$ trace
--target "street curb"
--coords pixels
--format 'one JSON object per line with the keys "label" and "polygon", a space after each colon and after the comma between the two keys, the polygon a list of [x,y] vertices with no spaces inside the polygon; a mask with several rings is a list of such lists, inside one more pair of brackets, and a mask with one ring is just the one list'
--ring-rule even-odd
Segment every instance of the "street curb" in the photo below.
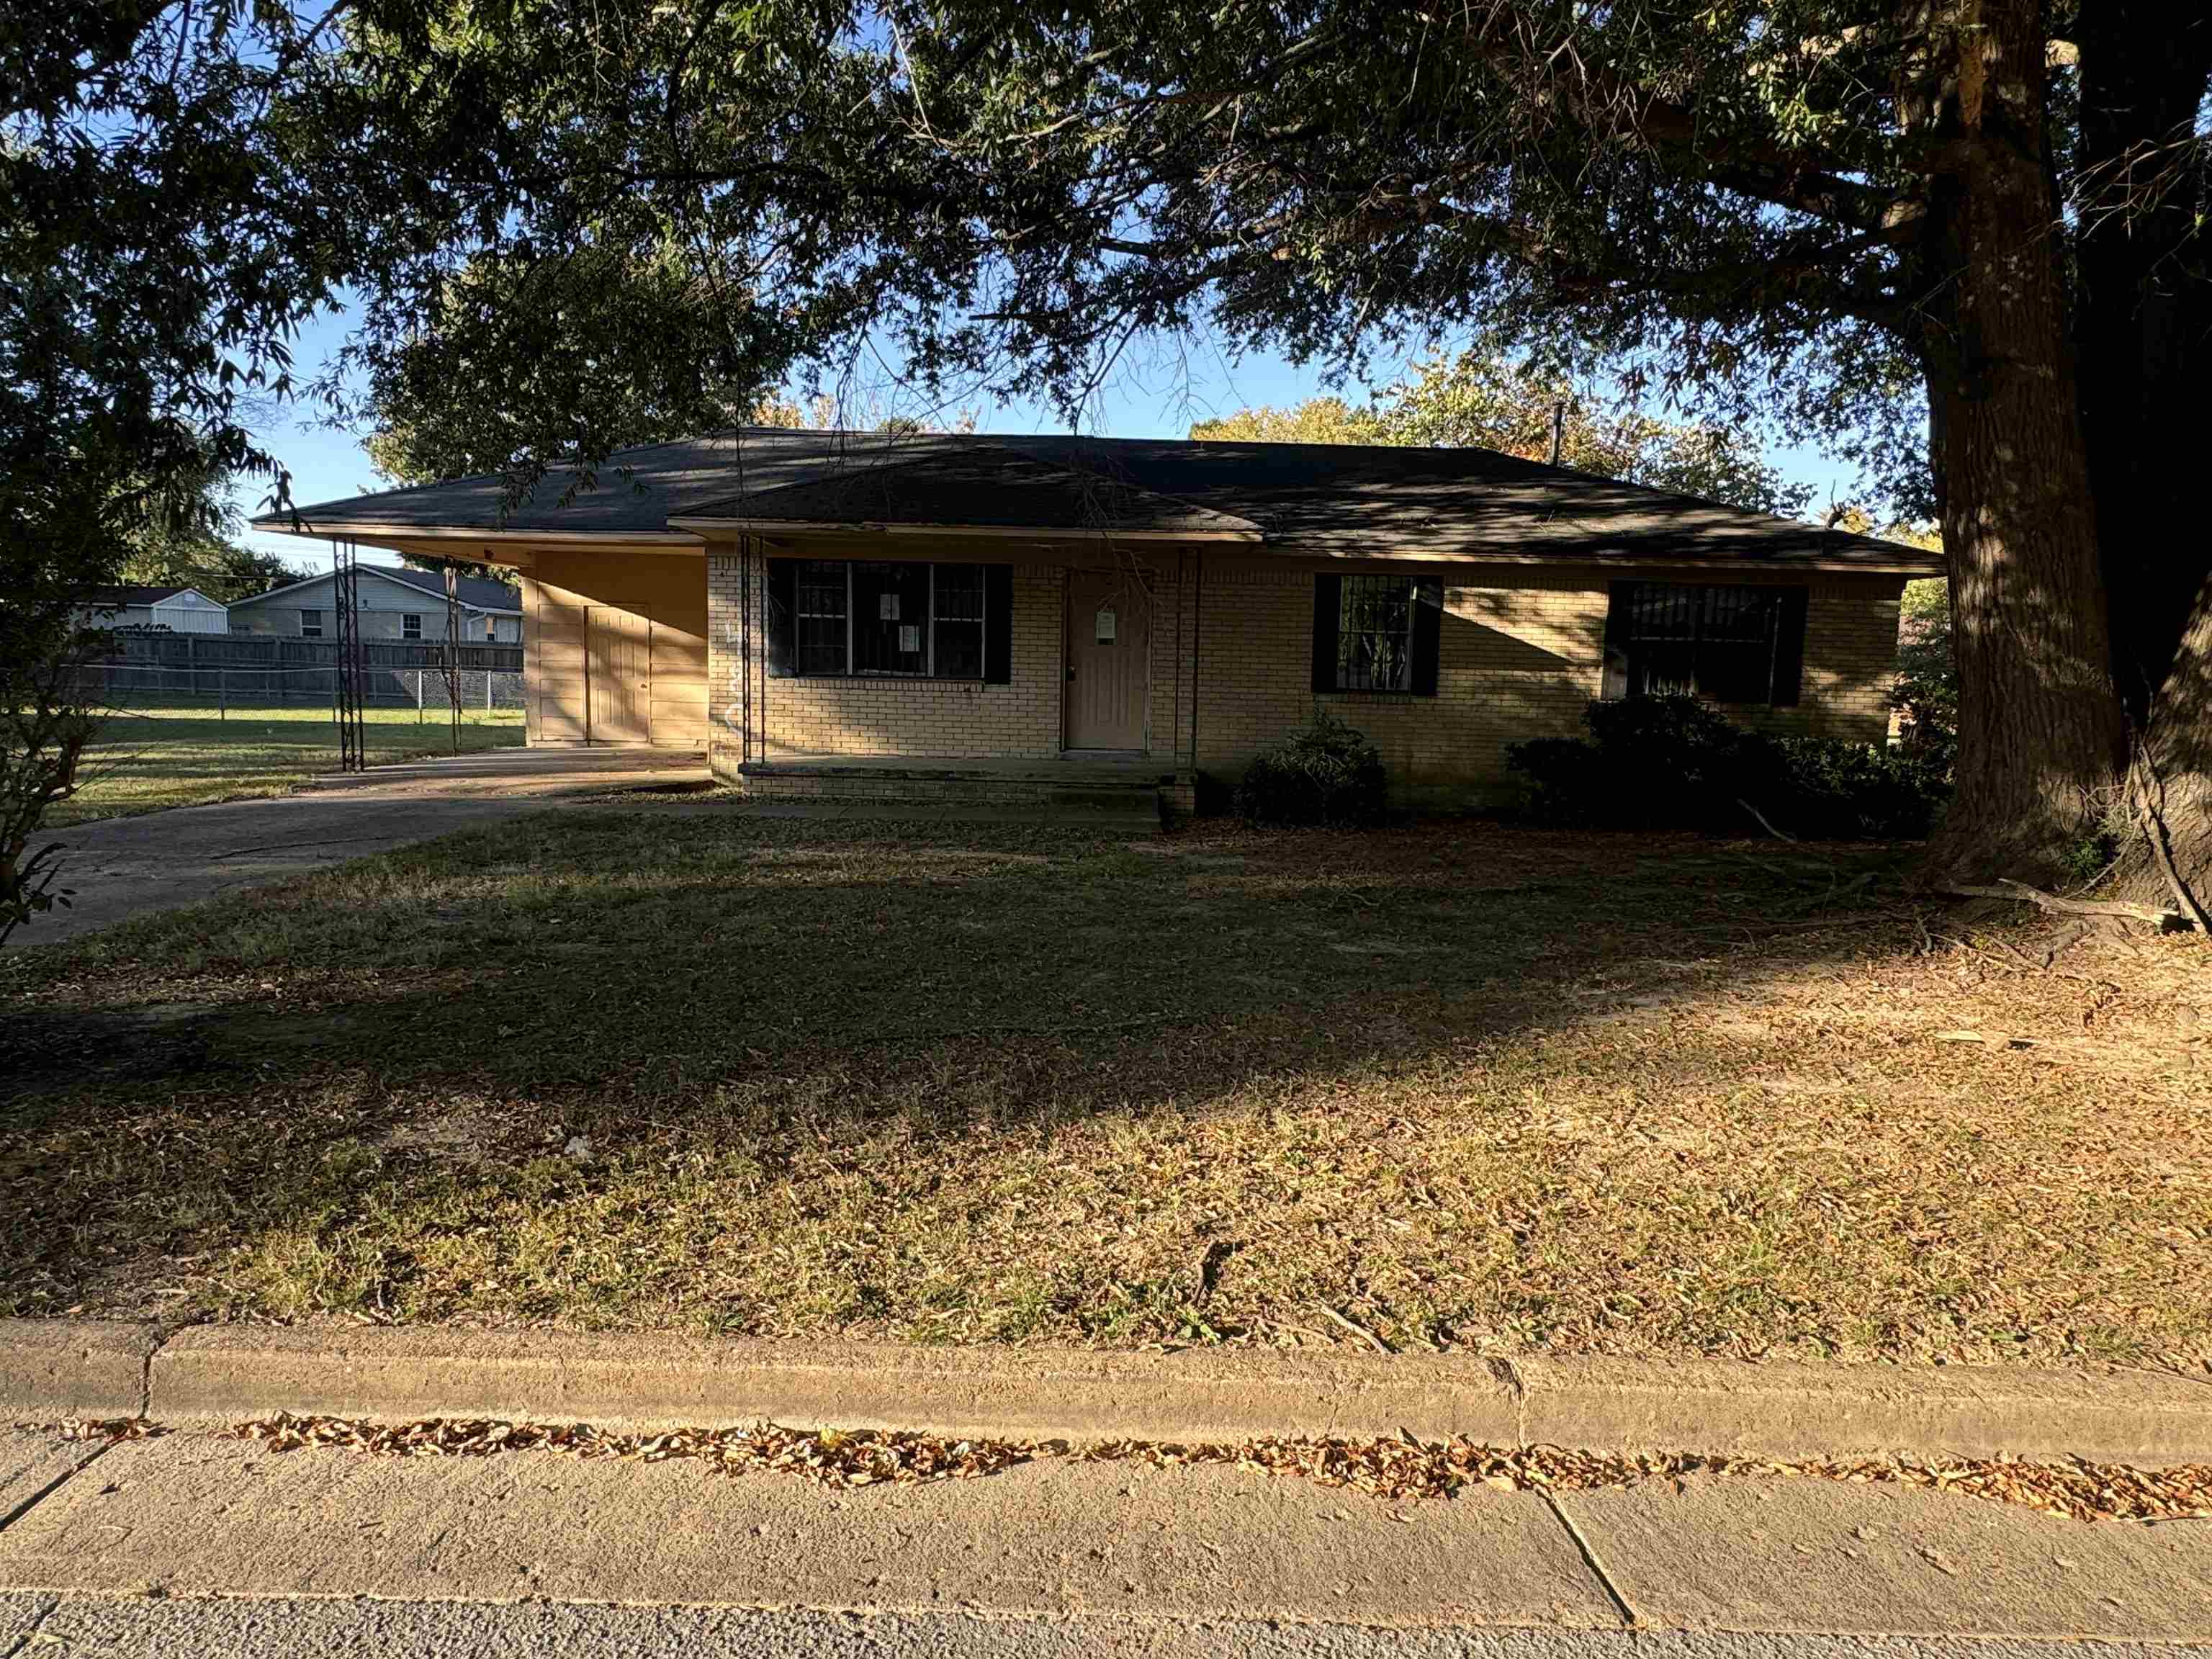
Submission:
{"label": "street curb", "polygon": [[144,1408],[148,1358],[160,1339],[156,1327],[122,1322],[0,1320],[0,1420],[28,1415],[105,1419],[139,1415]]}
{"label": "street curb", "polygon": [[1328,1355],[1213,1349],[1152,1353],[690,1339],[672,1335],[386,1329],[344,1332],[204,1326],[180,1333],[154,1357],[154,1409],[164,1420],[233,1418],[269,1409],[386,1419],[440,1415],[595,1423],[642,1431],[769,1419],[793,1426],[906,1427],[962,1437],[1045,1439],[1239,1440],[1266,1436],[1413,1432],[1510,1443],[1518,1432],[1519,1397],[1510,1380],[1485,1365],[1431,1357],[1377,1364]]}
{"label": "street curb", "polygon": [[637,1431],[772,1420],[788,1425],[914,1429],[960,1437],[1103,1441],[1231,1442],[1267,1437],[1462,1437],[1492,1445],[1551,1444],[1599,1450],[1664,1449],[1783,1459],[1889,1453],[2064,1456],[2157,1466],[2212,1462],[2212,1382],[2148,1372],[1429,1355],[1392,1356],[1225,1348],[1139,1352],[697,1339],[660,1334],[222,1325],[191,1327],[163,1340],[153,1326],[0,1320],[0,1419],[143,1414],[177,1425],[232,1422],[281,1411],[387,1420],[441,1417],[590,1423]]}

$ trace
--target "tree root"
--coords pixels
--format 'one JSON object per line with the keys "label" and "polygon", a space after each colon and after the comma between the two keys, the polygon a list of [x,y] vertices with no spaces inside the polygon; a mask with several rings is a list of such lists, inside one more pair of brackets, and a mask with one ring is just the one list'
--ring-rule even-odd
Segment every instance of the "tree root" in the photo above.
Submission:
{"label": "tree root", "polygon": [[2154,924],[2164,931],[2176,931],[2203,924],[2183,912],[2119,902],[2063,898],[2020,881],[2001,878],[1998,885],[1955,884],[1941,890],[1959,896],[1991,898],[2034,903],[2047,914],[2112,917]]}

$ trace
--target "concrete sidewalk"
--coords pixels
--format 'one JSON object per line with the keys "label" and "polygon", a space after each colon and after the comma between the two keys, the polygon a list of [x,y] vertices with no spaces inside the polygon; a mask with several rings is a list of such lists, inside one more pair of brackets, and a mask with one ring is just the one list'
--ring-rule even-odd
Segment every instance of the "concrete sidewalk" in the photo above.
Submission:
{"label": "concrete sidewalk", "polygon": [[146,914],[198,903],[307,871],[441,835],[607,793],[707,781],[704,757],[685,750],[580,749],[502,750],[374,768],[359,774],[325,777],[294,793],[105,819],[57,830],[49,837],[65,848],[61,884],[76,890],[70,908],[51,912],[10,938],[9,949],[64,940]]}
{"label": "concrete sidewalk", "polygon": [[1052,1462],[966,1481],[836,1491],[782,1475],[724,1477],[696,1462],[595,1462],[531,1451],[477,1458],[388,1458],[322,1449],[278,1454],[240,1440],[179,1434],[96,1450],[18,1434],[1,1457],[0,1590],[99,1598],[121,1595],[748,1608],[1131,1624],[1174,1634],[1230,1620],[1425,1632],[1517,1629],[1935,1635],[2162,1643],[2202,1641],[2212,1629],[2212,1524],[2081,1523],[1926,1491],[1814,1480],[1694,1480],[1554,1497],[1476,1487],[1453,1499],[1393,1503],[1248,1468]]}

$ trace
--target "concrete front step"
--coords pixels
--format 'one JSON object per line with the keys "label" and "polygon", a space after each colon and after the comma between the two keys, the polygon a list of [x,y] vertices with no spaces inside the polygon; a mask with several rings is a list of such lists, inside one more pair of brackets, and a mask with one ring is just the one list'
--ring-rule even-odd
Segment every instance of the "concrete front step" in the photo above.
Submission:
{"label": "concrete front step", "polygon": [[1176,787],[1175,769],[1146,763],[1005,763],[884,757],[750,763],[739,771],[745,795],[760,802],[875,803],[944,809],[985,809],[993,812],[1034,810],[1048,817],[1158,823],[1164,795]]}

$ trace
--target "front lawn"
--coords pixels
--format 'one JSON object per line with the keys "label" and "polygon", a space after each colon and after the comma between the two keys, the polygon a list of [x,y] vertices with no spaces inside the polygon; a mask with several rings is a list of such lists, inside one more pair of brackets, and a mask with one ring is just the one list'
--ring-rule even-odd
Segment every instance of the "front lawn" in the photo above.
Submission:
{"label": "front lawn", "polygon": [[[84,762],[78,791],[48,814],[48,827],[57,828],[93,819],[226,799],[282,794],[338,766],[339,749],[333,711],[327,704],[247,708],[174,708],[119,713],[107,716]],[[364,737],[372,765],[453,752],[453,732],[443,710],[380,708],[364,711]],[[465,711],[459,731],[463,752],[521,744],[525,733],[520,709]]]}
{"label": "front lawn", "polygon": [[205,909],[1,960],[0,1311],[526,1322],[956,1341],[1376,1343],[1407,1348],[2201,1364],[2212,1358],[2212,1099],[2206,1075],[2207,949],[2191,939],[2076,947],[2045,971],[2039,943],[1914,907],[1874,853],[1437,824],[1359,836],[1200,829],[1145,844],[1023,827],[811,822],[668,807],[543,817],[374,859]]}

